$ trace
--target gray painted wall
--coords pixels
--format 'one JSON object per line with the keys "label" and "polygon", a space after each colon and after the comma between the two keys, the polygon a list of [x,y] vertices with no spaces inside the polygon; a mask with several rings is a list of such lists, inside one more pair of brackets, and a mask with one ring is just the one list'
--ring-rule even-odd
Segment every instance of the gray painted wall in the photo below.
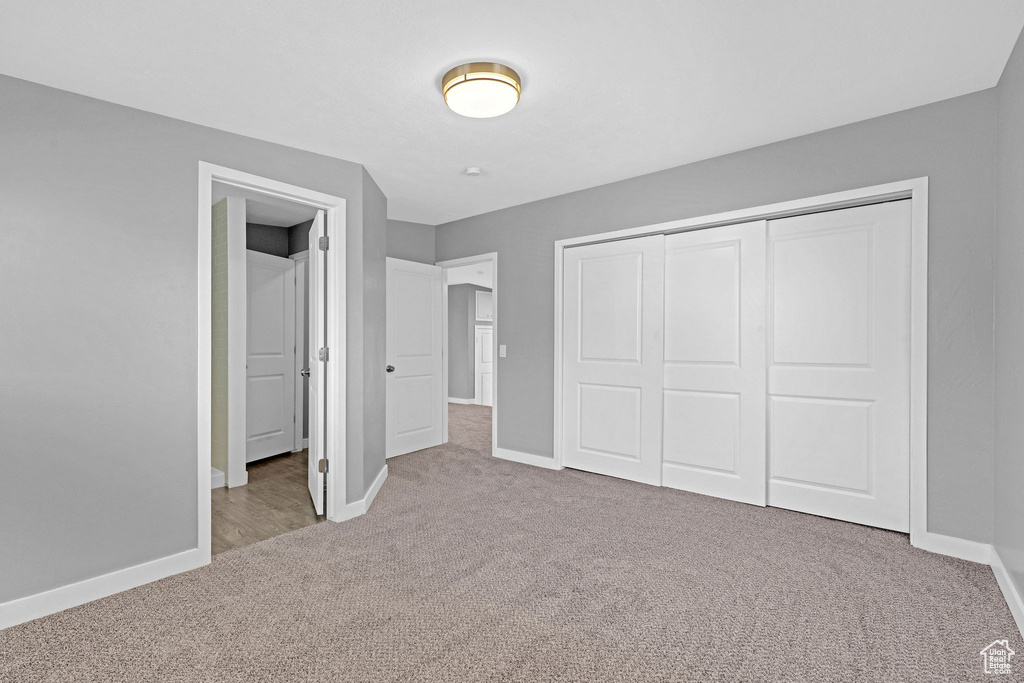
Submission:
{"label": "gray painted wall", "polygon": [[[19,322],[0,326],[0,549],[0,602],[30,595],[196,547],[197,373],[197,170],[199,159],[355,200],[347,208],[349,229],[362,233],[363,168],[356,164],[231,134],[6,77],[0,76],[3,123],[0,127],[0,286],[4,319]],[[383,247],[373,243],[367,255],[352,251],[350,258],[380,260],[361,270],[384,273]],[[361,318],[349,321],[352,334],[383,336],[383,328],[366,332]],[[379,200],[374,197],[374,234],[380,233]],[[352,406],[383,412],[383,401],[374,395],[375,407]],[[372,470],[378,455],[368,453]],[[384,301],[373,284],[374,300]]]}
{"label": "gray painted wall", "polygon": [[476,324],[475,295],[477,291],[491,291],[490,289],[469,284],[461,284],[448,287],[448,373],[449,377],[448,396],[454,398],[471,399],[475,398],[475,328]]}
{"label": "gray painted wall", "polygon": [[386,365],[386,293],[387,199],[369,174],[363,168],[362,175],[363,235],[362,255],[363,319],[363,394],[362,398],[363,420],[363,442],[361,451],[364,455],[362,487],[357,493],[349,483],[350,500],[361,499],[385,466],[386,444],[386,397],[385,393]]}
{"label": "gray painted wall", "polygon": [[997,224],[995,244],[995,406],[996,410],[994,544],[1020,594],[1024,594],[1024,421],[1021,416],[1024,402],[1024,309],[1024,161],[1024,36],[1018,41],[998,86],[998,157]]}
{"label": "gray painted wall", "polygon": [[297,254],[308,250],[308,241],[309,231],[312,226],[313,220],[311,219],[287,228],[288,234],[288,255]]}
{"label": "gray painted wall", "polygon": [[435,256],[435,228],[431,225],[387,219],[387,256],[390,257],[434,265],[436,261]]}
{"label": "gray painted wall", "polygon": [[270,255],[286,258],[290,255],[289,246],[289,228],[252,223],[246,223],[246,249]]}
{"label": "gray painted wall", "polygon": [[992,278],[994,209],[996,93],[991,90],[643,176],[449,223],[437,228],[436,257],[440,260],[498,251],[502,293],[499,344],[507,344],[507,358],[500,358],[498,446],[548,457],[553,452],[553,244],[554,240],[744,208],[923,176],[930,176],[929,326],[929,528],[935,532],[985,542],[992,541],[992,507],[985,503],[993,496],[993,421]]}

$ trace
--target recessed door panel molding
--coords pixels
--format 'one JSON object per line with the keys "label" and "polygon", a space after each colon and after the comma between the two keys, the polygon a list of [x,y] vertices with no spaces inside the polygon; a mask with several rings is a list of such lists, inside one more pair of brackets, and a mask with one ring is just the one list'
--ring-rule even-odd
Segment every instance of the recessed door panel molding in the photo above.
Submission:
{"label": "recessed door panel molding", "polygon": [[683,468],[711,471],[737,477],[737,461],[740,454],[740,419],[741,393],[695,392],[673,390],[666,390],[664,400],[665,415],[672,418],[664,420],[664,463]]}
{"label": "recessed door panel molding", "polygon": [[252,251],[246,251],[246,286],[247,290],[246,319],[246,462],[290,451],[294,447],[295,424],[295,261]]}
{"label": "recessed door panel molding", "polygon": [[588,384],[578,384],[579,422],[578,444],[581,451],[604,454],[639,462],[641,450],[641,387],[615,386]]}
{"label": "recessed door panel molding", "polygon": [[769,221],[768,239],[769,345],[768,391],[770,396],[768,504],[902,532],[910,529],[909,473],[910,463],[910,201],[898,201]]}
{"label": "recessed door panel molding", "polygon": [[436,324],[433,319],[432,302],[433,295],[432,286],[433,273],[412,272],[398,267],[394,272],[392,285],[396,291],[401,292],[403,297],[400,303],[403,319],[401,324],[403,333],[395,341],[393,360],[401,360],[415,358],[429,358],[435,351]]}
{"label": "recessed door panel molding", "polygon": [[439,445],[443,438],[443,412],[448,406],[443,398],[442,357],[442,271],[440,267],[396,259],[387,258],[386,315],[387,320],[386,367],[379,370],[386,375],[386,456],[391,457]]}
{"label": "recessed door panel molding", "polygon": [[643,286],[644,276],[644,254],[627,248],[623,253],[581,257],[578,263],[578,337],[579,361],[612,361],[641,363]]}
{"label": "recessed door panel molding", "polygon": [[700,244],[684,246],[693,237],[679,239],[674,235],[667,238],[665,311],[672,311],[672,316],[666,316],[665,341],[665,363],[706,363],[738,365],[740,361],[741,283],[741,243],[737,240],[727,240],[720,243]]}
{"label": "recessed door panel molding", "polygon": [[798,397],[772,396],[770,403],[771,445],[772,461],[769,476],[772,481],[780,481],[827,489],[832,488],[872,495],[872,401],[816,399]]}
{"label": "recessed door panel molding", "polygon": [[643,238],[573,248],[564,252],[563,323],[563,456],[565,466],[657,485],[661,483],[661,447],[664,275],[664,235],[655,235]]}
{"label": "recessed door panel molding", "polygon": [[875,283],[873,249],[874,222],[861,223],[859,218],[844,216],[845,212],[836,212],[837,228],[803,232],[784,221],[773,221],[770,259],[773,265],[771,317],[772,325],[770,358],[773,364],[871,366],[874,287]]}
{"label": "recessed door panel molding", "polygon": [[397,377],[392,381],[397,405],[396,413],[395,436],[404,437],[418,432],[429,431],[434,427],[435,417],[432,408],[431,393],[434,389],[434,379],[432,375],[408,376]]}
{"label": "recessed door panel molding", "polygon": [[759,505],[765,505],[765,412],[766,390],[765,353],[765,267],[766,225],[763,220],[748,223],[669,235],[665,242],[665,335],[663,444],[663,484],[667,486]]}

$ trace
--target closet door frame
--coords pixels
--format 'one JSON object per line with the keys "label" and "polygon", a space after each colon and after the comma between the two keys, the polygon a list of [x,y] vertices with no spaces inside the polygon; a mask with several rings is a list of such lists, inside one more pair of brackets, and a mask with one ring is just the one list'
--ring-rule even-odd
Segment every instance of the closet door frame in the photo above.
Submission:
{"label": "closet door frame", "polygon": [[760,220],[765,220],[902,199],[911,199],[911,295],[910,326],[911,333],[910,390],[910,539],[913,546],[972,560],[975,553],[969,542],[928,532],[927,519],[927,413],[928,187],[928,177],[913,179],[745,209],[556,241],[554,245],[555,280],[554,303],[554,429],[553,450],[555,468],[563,468],[563,375],[562,358],[563,336],[563,252],[568,247],[627,239],[656,234],[668,234]]}

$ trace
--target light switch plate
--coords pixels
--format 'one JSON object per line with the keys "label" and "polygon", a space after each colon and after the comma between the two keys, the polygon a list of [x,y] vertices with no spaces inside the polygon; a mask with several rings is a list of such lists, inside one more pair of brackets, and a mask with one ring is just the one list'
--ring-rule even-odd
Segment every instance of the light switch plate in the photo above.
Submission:
{"label": "light switch plate", "polygon": [[499,357],[503,358],[506,357],[506,345],[502,344],[500,345],[499,346]]}

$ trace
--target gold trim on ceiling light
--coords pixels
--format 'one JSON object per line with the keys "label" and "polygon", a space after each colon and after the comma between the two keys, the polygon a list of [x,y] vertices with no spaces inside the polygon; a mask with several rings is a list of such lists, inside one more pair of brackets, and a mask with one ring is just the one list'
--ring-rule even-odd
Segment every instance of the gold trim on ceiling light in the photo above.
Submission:
{"label": "gold trim on ceiling light", "polygon": [[516,71],[502,64],[493,62],[473,62],[454,67],[445,74],[442,80],[442,92],[447,104],[449,93],[455,86],[474,81],[491,81],[503,83],[515,89],[516,97],[516,104],[518,104],[521,92],[521,79]]}

